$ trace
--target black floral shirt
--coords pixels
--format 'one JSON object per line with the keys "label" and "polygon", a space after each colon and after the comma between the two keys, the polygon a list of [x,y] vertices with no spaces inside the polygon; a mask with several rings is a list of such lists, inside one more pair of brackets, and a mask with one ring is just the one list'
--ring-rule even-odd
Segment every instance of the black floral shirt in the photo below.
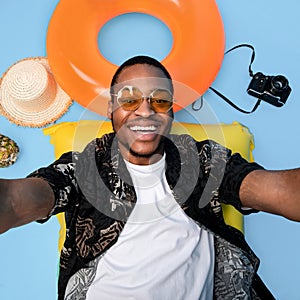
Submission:
{"label": "black floral shirt", "polygon": [[[59,299],[84,299],[90,282],[82,283],[91,271],[96,269],[95,263],[117,240],[136,202],[136,194],[129,174],[122,157],[119,152],[116,136],[112,133],[96,139],[87,145],[83,152],[69,152],[62,155],[59,159],[49,166],[38,170],[28,176],[33,177],[39,177],[48,181],[55,194],[56,202],[51,215],[65,211],[66,227],[66,239],[61,253],[59,281],[58,285]],[[244,178],[250,171],[263,168],[255,163],[249,163],[238,154],[232,154],[230,150],[210,140],[196,142],[190,135],[170,135],[165,140],[166,164],[166,177],[174,197],[188,216],[195,220],[198,225],[210,231],[215,235],[215,260],[214,299],[274,299],[257,274],[259,260],[247,244],[242,233],[236,229],[225,224],[223,217],[221,203],[230,204],[243,213],[254,212],[250,209],[243,211],[239,197],[239,188]],[[72,288],[67,287],[73,279]],[[80,281],[76,276],[82,276]]]}

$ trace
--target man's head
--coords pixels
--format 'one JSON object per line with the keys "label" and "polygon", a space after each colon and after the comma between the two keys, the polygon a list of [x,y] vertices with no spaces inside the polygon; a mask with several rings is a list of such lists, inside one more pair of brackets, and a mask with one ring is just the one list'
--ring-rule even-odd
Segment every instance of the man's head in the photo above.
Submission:
{"label": "man's head", "polygon": [[120,150],[124,158],[136,164],[148,164],[158,159],[163,152],[163,144],[164,136],[168,134],[170,130],[173,118],[173,111],[172,107],[173,97],[173,86],[170,74],[159,61],[147,56],[138,56],[130,59],[125,62],[119,67],[114,76],[111,83],[111,99],[108,109],[108,117],[112,120],[112,124],[118,138]]}
{"label": "man's head", "polygon": [[165,78],[169,79],[170,83],[170,89],[173,94],[173,87],[172,80],[171,76],[166,68],[157,60],[151,57],[142,55],[138,55],[140,56],[135,56],[131,58],[130,58],[121,64],[115,73],[112,79],[111,84],[111,91],[112,93],[112,89],[118,82],[118,78],[120,74],[125,68],[139,64],[144,64],[155,67],[161,70],[164,75],[164,79]]}

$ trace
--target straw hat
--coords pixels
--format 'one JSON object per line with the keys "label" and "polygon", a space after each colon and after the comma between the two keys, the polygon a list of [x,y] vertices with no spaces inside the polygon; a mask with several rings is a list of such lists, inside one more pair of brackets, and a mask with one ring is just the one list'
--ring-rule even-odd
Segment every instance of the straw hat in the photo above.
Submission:
{"label": "straw hat", "polygon": [[55,80],[49,66],[47,58],[43,57],[37,57],[35,58],[27,58],[19,61],[12,65],[3,75],[0,84],[0,113],[18,125],[34,127],[41,127],[53,122],[63,115],[72,103],[72,99],[62,90]]}

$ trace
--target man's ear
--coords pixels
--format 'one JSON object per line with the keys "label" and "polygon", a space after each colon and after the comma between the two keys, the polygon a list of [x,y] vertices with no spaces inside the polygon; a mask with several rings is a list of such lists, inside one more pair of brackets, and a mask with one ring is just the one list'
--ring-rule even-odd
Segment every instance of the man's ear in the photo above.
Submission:
{"label": "man's ear", "polygon": [[170,116],[174,121],[174,114],[173,107],[170,112]]}
{"label": "man's ear", "polygon": [[109,101],[108,104],[107,112],[107,116],[111,121],[112,117],[112,105],[113,105],[112,101]]}

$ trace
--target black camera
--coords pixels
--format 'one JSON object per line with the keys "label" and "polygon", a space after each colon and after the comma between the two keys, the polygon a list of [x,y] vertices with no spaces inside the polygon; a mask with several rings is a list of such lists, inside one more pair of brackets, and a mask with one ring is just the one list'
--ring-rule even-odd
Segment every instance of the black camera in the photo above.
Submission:
{"label": "black camera", "polygon": [[260,72],[257,72],[253,77],[249,85],[247,90],[248,94],[254,96],[271,104],[275,106],[280,107],[284,105],[291,91],[288,80],[284,76],[280,75],[272,76],[267,76]]}

